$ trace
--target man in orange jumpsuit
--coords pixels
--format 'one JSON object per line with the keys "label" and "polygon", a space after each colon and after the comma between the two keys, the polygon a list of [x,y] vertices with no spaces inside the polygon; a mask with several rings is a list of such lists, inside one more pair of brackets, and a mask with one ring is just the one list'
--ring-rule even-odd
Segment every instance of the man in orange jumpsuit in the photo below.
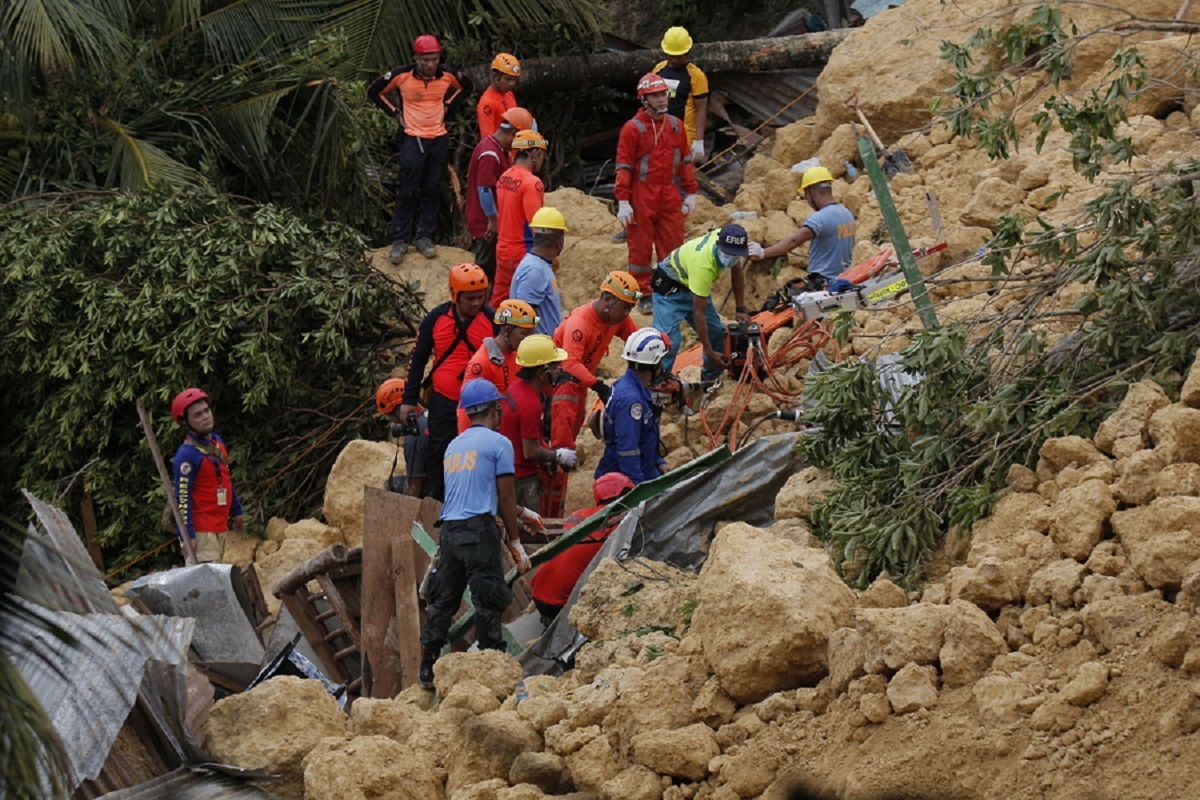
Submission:
{"label": "man in orange jumpsuit", "polygon": [[[630,313],[642,296],[635,279],[626,271],[613,271],[601,282],[599,296],[594,300],[574,310],[556,330],[553,338],[556,345],[567,351],[568,357],[561,365],[562,377],[551,401],[551,447],[575,449],[577,436],[586,416],[585,403],[589,387],[605,402],[611,390],[608,385],[596,377],[595,371],[605,356],[614,337],[624,340],[640,328],[630,317]],[[566,492],[566,474],[559,471],[555,476],[543,507],[551,517],[562,516],[562,505]]]}
{"label": "man in orange jumpsuit", "polygon": [[497,304],[507,298],[515,270],[533,243],[530,225],[533,215],[544,205],[544,185],[536,175],[544,163],[548,146],[548,141],[535,131],[525,130],[517,133],[511,145],[515,153],[512,166],[501,175],[496,185],[496,199],[498,214],[498,232],[496,250],[496,277],[491,298],[492,304]]}
{"label": "man in orange jumpsuit", "polygon": [[[499,304],[496,309],[493,322],[497,329],[495,336],[485,338],[481,346],[469,360],[464,376],[464,385],[478,378],[484,378],[492,382],[501,393],[505,393],[520,368],[517,363],[517,353],[521,342],[530,334],[534,333],[539,319],[533,308],[526,302],[509,298]],[[470,420],[461,407],[458,412],[458,430],[460,434],[470,427]]]}
{"label": "man in orange jumpsuit", "polygon": [[[698,185],[693,168],[690,148],[682,121],[667,113],[669,87],[661,76],[649,72],[639,80],[637,91],[642,107],[622,128],[617,146],[614,196],[618,201],[618,220],[627,232],[628,269],[638,282],[643,299],[638,308],[644,313],[649,313],[650,281],[654,265],[683,243],[683,217],[695,208]],[[680,187],[686,196],[680,201]]]}
{"label": "man in orange jumpsuit", "polygon": [[497,131],[502,121],[505,112],[518,106],[513,90],[517,85],[521,72],[521,65],[516,57],[508,53],[498,53],[491,64],[491,82],[481,95],[476,108],[476,113],[481,139],[485,138]]}

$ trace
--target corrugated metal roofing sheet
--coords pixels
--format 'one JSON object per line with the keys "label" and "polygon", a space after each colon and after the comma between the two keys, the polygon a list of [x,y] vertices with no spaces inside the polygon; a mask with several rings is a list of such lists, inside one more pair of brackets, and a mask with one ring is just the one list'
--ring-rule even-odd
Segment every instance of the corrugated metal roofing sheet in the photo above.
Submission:
{"label": "corrugated metal roofing sheet", "polygon": [[729,102],[737,105],[762,120],[770,119],[769,126],[780,127],[815,114],[818,98],[814,83],[821,70],[805,68],[761,73],[723,73],[710,78],[710,90],[722,92]]}
{"label": "corrugated metal roofing sheet", "polygon": [[267,791],[249,783],[242,777],[234,777],[200,768],[181,768],[135,787],[123,789],[103,795],[99,800],[162,800],[166,798],[173,800],[276,800],[276,796]]}

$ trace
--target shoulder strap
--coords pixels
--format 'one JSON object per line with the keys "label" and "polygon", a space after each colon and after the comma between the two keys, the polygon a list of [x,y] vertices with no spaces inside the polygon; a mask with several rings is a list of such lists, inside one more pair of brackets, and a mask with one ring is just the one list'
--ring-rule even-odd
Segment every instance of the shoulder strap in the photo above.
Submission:
{"label": "shoulder strap", "polygon": [[456,329],[456,338],[446,350],[438,357],[430,370],[429,374],[431,377],[453,352],[460,343],[470,345],[467,336],[467,331],[470,325],[469,321],[465,326],[460,323],[457,314],[451,311]]}

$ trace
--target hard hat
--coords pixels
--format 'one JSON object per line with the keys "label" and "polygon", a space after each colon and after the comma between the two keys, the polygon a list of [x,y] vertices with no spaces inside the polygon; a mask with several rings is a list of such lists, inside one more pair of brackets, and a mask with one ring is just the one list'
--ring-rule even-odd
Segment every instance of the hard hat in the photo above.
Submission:
{"label": "hard hat", "polygon": [[717,239],[717,246],[720,251],[728,255],[737,256],[745,256],[749,254],[748,241],[748,235],[744,227],[735,223],[728,223],[720,229]]}
{"label": "hard hat", "polygon": [[460,395],[459,407],[470,414],[491,403],[501,400],[502,396],[493,383],[485,378],[477,378],[470,381],[463,386]]}
{"label": "hard hat", "polygon": [[677,26],[668,29],[664,35],[661,44],[661,48],[666,55],[675,56],[686,54],[692,49],[693,40],[686,28]]}
{"label": "hard hat", "polygon": [[543,334],[535,334],[526,337],[518,347],[516,362],[520,367],[535,367],[563,361],[568,357],[568,353],[563,349],[556,346],[550,336]]}
{"label": "hard hat", "polygon": [[451,268],[449,275],[449,287],[451,300],[456,300],[459,293],[485,290],[489,285],[487,275],[481,267],[472,263],[462,263]]}
{"label": "hard hat", "polygon": [[497,325],[510,325],[523,328],[534,328],[537,324],[539,319],[535,311],[527,302],[516,299],[505,299],[496,308],[493,321]]}
{"label": "hard hat", "polygon": [[518,59],[514,55],[507,53],[500,53],[496,55],[491,64],[491,69],[513,77],[519,77],[521,74],[521,65]]}
{"label": "hard hat", "polygon": [[535,124],[534,119],[531,113],[525,109],[520,107],[516,107],[506,110],[501,116],[502,121],[518,131],[532,130]]}
{"label": "hard hat", "polygon": [[651,72],[644,75],[639,79],[637,86],[637,93],[638,97],[669,91],[669,86],[663,78],[655,73]]}
{"label": "hard hat", "polygon": [[376,394],[377,410],[382,414],[389,414],[397,407],[402,404],[406,383],[404,379],[392,377],[385,380],[378,388]]}
{"label": "hard hat", "polygon": [[595,479],[593,487],[594,496],[597,503],[602,503],[610,501],[635,488],[634,484],[624,473],[610,472],[602,475]]}
{"label": "hard hat", "polygon": [[831,182],[835,179],[827,168],[820,166],[814,166],[804,171],[798,192],[802,192],[811,186],[820,183],[826,183]]}
{"label": "hard hat", "polygon": [[420,55],[441,53],[442,49],[439,41],[435,36],[428,34],[424,34],[416,37],[413,42],[413,55]]}
{"label": "hard hat", "polygon": [[202,389],[196,388],[188,388],[179,393],[172,402],[171,407],[171,414],[173,419],[180,424],[184,423],[187,409],[193,404],[202,400],[206,401],[210,398]]}
{"label": "hard hat", "polygon": [[636,279],[629,273],[625,271],[611,271],[600,284],[601,293],[607,292],[626,302],[635,303],[643,297]]}
{"label": "hard hat", "polygon": [[529,224],[531,229],[551,229],[565,232],[568,231],[563,214],[558,209],[551,207],[544,206],[535,212]]}
{"label": "hard hat", "polygon": [[669,351],[669,346],[661,332],[654,327],[648,327],[637,330],[626,340],[623,352],[623,358],[629,362],[648,365],[658,365]]}
{"label": "hard hat", "polygon": [[539,148],[543,150],[548,150],[548,141],[536,131],[526,129],[517,132],[512,141],[511,148],[517,150],[523,150]]}

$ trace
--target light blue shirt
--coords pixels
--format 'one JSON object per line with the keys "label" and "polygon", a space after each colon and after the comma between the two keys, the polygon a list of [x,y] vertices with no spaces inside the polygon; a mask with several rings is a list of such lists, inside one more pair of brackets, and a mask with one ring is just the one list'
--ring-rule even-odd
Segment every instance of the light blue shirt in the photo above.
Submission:
{"label": "light blue shirt", "polygon": [[526,302],[535,307],[539,317],[536,333],[552,335],[561,322],[563,317],[560,292],[550,262],[540,256],[530,252],[525,255],[515,270],[508,297]]}
{"label": "light blue shirt", "polygon": [[504,436],[482,425],[474,425],[452,440],[446,450],[443,460],[445,487],[445,501],[441,516],[442,521],[462,520],[481,515],[496,516],[498,509],[497,477],[514,474],[514,452],[511,442]]}
{"label": "light blue shirt", "polygon": [[822,275],[828,280],[833,280],[852,265],[856,228],[856,219],[844,205],[833,203],[810,215],[802,225],[813,231],[814,237],[809,244],[808,270]]}

